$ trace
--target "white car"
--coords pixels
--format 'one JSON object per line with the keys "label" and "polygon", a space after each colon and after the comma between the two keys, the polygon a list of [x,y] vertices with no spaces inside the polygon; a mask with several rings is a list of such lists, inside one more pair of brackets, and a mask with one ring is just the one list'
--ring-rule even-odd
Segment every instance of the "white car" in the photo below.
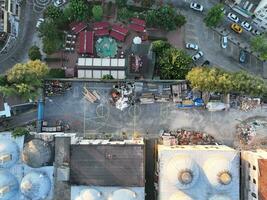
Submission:
{"label": "white car", "polygon": [[202,51],[199,51],[198,53],[193,56],[192,57],[193,61],[195,61],[199,59],[204,55]]}
{"label": "white car", "polygon": [[202,12],[203,10],[203,6],[197,3],[193,2],[190,4],[190,8],[194,9],[194,10]]}
{"label": "white car", "polygon": [[199,49],[198,45],[191,43],[187,43],[186,46],[187,49],[191,49],[198,50]]}
{"label": "white car", "polygon": [[256,29],[252,29],[251,32],[252,34],[258,36],[256,35],[261,35],[261,32]]}
{"label": "white car", "polygon": [[54,0],[53,4],[54,4],[55,7],[59,7],[65,4],[66,2],[66,0]]}
{"label": "white car", "polygon": [[240,22],[239,21],[239,18],[234,14],[232,13],[228,13],[227,17],[229,17],[227,18],[236,23]]}
{"label": "white car", "polygon": [[227,48],[228,39],[227,36],[223,36],[221,40],[221,47],[225,49],[226,48]]}
{"label": "white car", "polygon": [[208,110],[209,111],[222,111],[227,109],[227,105],[221,102],[208,102],[206,106],[206,107]]}
{"label": "white car", "polygon": [[241,24],[241,25],[245,30],[250,31],[252,30],[252,28],[250,24],[246,21],[243,21]]}
{"label": "white car", "polygon": [[36,25],[36,28],[39,28],[40,26],[44,21],[44,19],[43,18],[39,18]]}

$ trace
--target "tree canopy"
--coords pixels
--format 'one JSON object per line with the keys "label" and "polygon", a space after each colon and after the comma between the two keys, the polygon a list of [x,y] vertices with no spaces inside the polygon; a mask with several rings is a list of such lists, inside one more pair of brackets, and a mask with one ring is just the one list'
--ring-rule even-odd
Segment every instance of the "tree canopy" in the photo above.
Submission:
{"label": "tree canopy", "polygon": [[222,4],[218,4],[216,5],[209,10],[208,13],[204,19],[205,24],[209,27],[215,27],[223,20],[224,14],[222,8],[223,10],[223,6]]}
{"label": "tree canopy", "polygon": [[88,20],[91,15],[91,8],[88,3],[84,0],[70,0],[70,3],[69,3],[67,8],[64,9],[64,13],[68,18],[71,21],[84,21]]}
{"label": "tree canopy", "polygon": [[35,46],[32,46],[29,50],[28,55],[31,60],[41,60],[42,58],[42,57],[39,47],[38,47],[34,45]]}
{"label": "tree canopy", "polygon": [[259,96],[263,96],[267,91],[267,85],[265,81],[259,77],[253,76],[248,73],[244,71],[234,72],[235,73],[225,71],[214,67],[213,68],[203,67],[195,67],[187,74],[186,78],[190,83],[191,87],[200,91],[207,92],[218,92],[226,94],[232,92],[236,92],[244,95]]}
{"label": "tree canopy", "polygon": [[103,16],[103,10],[102,6],[98,5],[94,5],[96,6],[93,6],[92,11],[93,16],[96,21],[101,21],[101,20]]}
{"label": "tree canopy", "polygon": [[260,54],[260,58],[264,60],[267,60],[267,33],[264,34],[259,36],[256,36],[251,39],[251,45],[252,49]]}
{"label": "tree canopy", "polygon": [[127,0],[115,0],[115,4],[116,3],[118,7],[125,7],[127,3]]}
{"label": "tree canopy", "polygon": [[104,75],[103,75],[102,79],[105,80],[113,80],[114,78],[112,75],[108,74]]}
{"label": "tree canopy", "polygon": [[20,127],[18,127],[13,130],[11,136],[12,134],[12,137],[16,138],[17,137],[24,136],[29,134],[29,132],[26,128]]}
{"label": "tree canopy", "polygon": [[34,61],[29,61],[26,63],[18,63],[7,72],[7,80],[8,84],[0,87],[0,92],[1,92],[6,96],[10,96],[16,94],[17,94],[26,99],[33,98],[35,98],[37,94],[37,89],[42,86],[43,82],[43,78],[45,77],[48,72],[48,68],[46,64],[42,63],[39,59]]}

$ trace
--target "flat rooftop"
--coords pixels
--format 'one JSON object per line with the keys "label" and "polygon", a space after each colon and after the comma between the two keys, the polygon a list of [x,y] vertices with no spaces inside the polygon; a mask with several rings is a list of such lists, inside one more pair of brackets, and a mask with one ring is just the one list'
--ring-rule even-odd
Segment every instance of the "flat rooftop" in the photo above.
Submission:
{"label": "flat rooftop", "polygon": [[144,187],[144,145],[136,144],[127,145],[117,144],[109,144],[105,145],[101,144],[76,144],[71,146],[71,154],[70,161],[71,159],[70,170],[70,181],[72,185],[83,185],[106,186],[114,186],[137,187]]}

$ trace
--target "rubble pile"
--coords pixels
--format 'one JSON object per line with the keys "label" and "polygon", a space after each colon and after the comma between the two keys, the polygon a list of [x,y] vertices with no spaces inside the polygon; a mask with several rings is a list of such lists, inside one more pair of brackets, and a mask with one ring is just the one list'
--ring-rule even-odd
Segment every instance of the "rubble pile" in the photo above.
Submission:
{"label": "rubble pile", "polygon": [[260,99],[256,98],[253,99],[249,98],[243,98],[242,100],[241,98],[240,106],[240,110],[246,111],[246,112],[250,110],[252,110],[256,108],[260,105]]}
{"label": "rubble pile", "polygon": [[213,136],[212,136],[208,134],[197,131],[185,130],[181,129],[174,132],[165,132],[161,135],[164,140],[164,136],[166,140],[166,136],[171,140],[171,144],[173,144],[173,139],[175,138],[175,142],[174,143],[177,145],[215,145],[217,144]]}
{"label": "rubble pile", "polygon": [[49,81],[45,82],[45,86],[44,84],[45,90],[45,96],[49,96],[60,95],[65,93],[65,91],[70,89],[72,84],[69,82],[63,82],[56,80],[52,80],[54,81]]}

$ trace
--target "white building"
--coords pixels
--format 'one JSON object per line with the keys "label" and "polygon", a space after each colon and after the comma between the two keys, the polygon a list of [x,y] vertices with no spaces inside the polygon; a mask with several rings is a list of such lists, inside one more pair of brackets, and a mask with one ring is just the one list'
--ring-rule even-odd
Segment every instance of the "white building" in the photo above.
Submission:
{"label": "white building", "polygon": [[241,199],[252,200],[263,200],[267,199],[267,178],[266,180],[267,174],[267,151],[265,150],[257,150],[255,151],[242,151],[241,154],[241,182],[242,186],[241,191]]}
{"label": "white building", "polygon": [[253,18],[253,23],[262,30],[265,31],[267,30],[267,0],[261,0],[259,4],[255,10],[254,12],[255,18],[254,20]]}
{"label": "white building", "polygon": [[206,146],[202,145],[190,146],[192,145],[183,146],[179,145],[175,146],[158,145],[158,161],[157,165],[158,183],[158,200],[174,200],[178,199],[189,200],[212,200],[216,199],[233,200],[239,200],[239,153],[233,149],[226,146],[211,146],[213,145]]}

